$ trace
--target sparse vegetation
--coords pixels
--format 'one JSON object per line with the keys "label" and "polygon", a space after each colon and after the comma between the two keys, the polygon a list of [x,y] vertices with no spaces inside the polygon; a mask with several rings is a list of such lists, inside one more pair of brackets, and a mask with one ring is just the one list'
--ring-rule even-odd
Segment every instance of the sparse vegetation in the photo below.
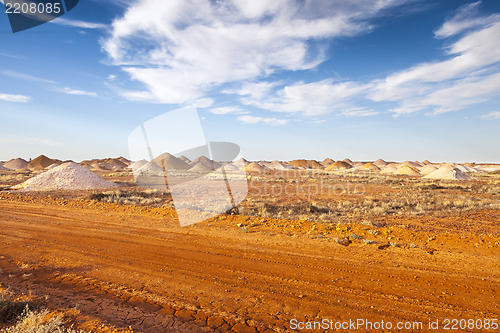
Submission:
{"label": "sparse vegetation", "polygon": [[74,329],[64,321],[62,315],[47,310],[37,311],[30,310],[29,308],[26,308],[19,318],[15,325],[0,331],[2,333],[86,333],[83,331]]}
{"label": "sparse vegetation", "polygon": [[171,201],[169,196],[167,192],[159,190],[138,190],[134,191],[121,190],[117,190],[113,191],[109,191],[89,194],[88,199],[101,202],[118,203],[126,205],[149,206],[156,207],[160,207],[164,205]]}
{"label": "sparse vegetation", "polygon": [[[320,223],[349,223],[356,222],[377,228],[385,216],[396,215],[421,216],[438,213],[462,212],[473,210],[500,209],[500,178],[495,172],[476,177],[476,181],[465,181],[461,182],[451,181],[429,180],[420,178],[391,176],[374,173],[347,173],[301,172],[287,174],[279,173],[267,173],[265,177],[257,175],[249,175],[249,196],[235,209],[227,210],[226,215],[243,215],[270,218],[302,220]],[[85,197],[92,200],[127,205],[157,207],[174,207],[169,191],[128,187],[118,190],[94,193]]]}
{"label": "sparse vegetation", "polygon": [[31,304],[27,302],[23,301],[18,301],[14,300],[10,291],[7,289],[0,292],[0,323],[7,323],[11,322],[17,318],[22,315],[23,312],[27,309],[31,309],[33,308]]}

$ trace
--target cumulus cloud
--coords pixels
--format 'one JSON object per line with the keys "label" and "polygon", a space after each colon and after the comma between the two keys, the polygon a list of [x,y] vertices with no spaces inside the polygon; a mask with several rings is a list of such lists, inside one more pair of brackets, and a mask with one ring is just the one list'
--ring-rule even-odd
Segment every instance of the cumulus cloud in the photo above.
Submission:
{"label": "cumulus cloud", "polygon": [[285,119],[272,118],[256,117],[258,116],[243,115],[245,116],[240,116],[239,115],[238,120],[244,123],[253,124],[262,123],[274,126],[279,126],[286,125],[289,121]]}
{"label": "cumulus cloud", "polygon": [[[182,103],[201,97],[216,87],[229,82],[250,81],[266,77],[279,70],[307,70],[315,67],[326,58],[321,46],[314,49],[310,47],[309,40],[319,41],[340,36],[350,36],[372,30],[368,21],[385,9],[401,4],[402,0],[373,1],[369,0],[324,0],[310,1],[288,0],[252,0],[213,1],[197,0],[173,0],[169,1],[141,0],[129,7],[124,15],[113,22],[110,34],[102,44],[112,63],[121,67],[131,78],[144,84],[146,89],[140,96],[150,96],[153,100],[165,103]],[[266,87],[257,85],[247,92],[255,97]],[[132,96],[125,93],[126,98]]]}
{"label": "cumulus cloud", "polygon": [[[322,42],[343,36],[351,36],[371,31],[370,19],[395,6],[410,2],[410,0],[354,0],[350,1],[332,0],[301,1],[297,0],[232,0],[228,1],[174,0],[169,1],[142,0],[129,5],[124,15],[113,22],[108,36],[101,43],[112,64],[119,66],[131,79],[143,84],[144,90],[120,91],[125,98],[132,100],[179,104],[201,100],[214,93],[233,94],[239,104],[274,112],[298,114],[313,118],[333,113],[349,117],[364,117],[379,114],[381,105],[397,116],[417,112],[440,113],[458,110],[489,100],[500,93],[500,49],[498,45],[500,33],[500,15],[479,16],[479,1],[461,7],[435,31],[435,37],[445,40],[444,59],[423,62],[380,78],[366,81],[323,79],[316,82],[283,82],[278,74],[294,71],[315,69],[326,57]],[[240,106],[213,108],[209,112],[220,114],[236,114],[244,112]],[[265,118],[247,115],[237,118],[243,122],[266,123]]]}
{"label": "cumulus cloud", "polygon": [[15,102],[22,103],[26,103],[32,100],[32,98],[28,96],[15,94],[0,94],[0,101]]}

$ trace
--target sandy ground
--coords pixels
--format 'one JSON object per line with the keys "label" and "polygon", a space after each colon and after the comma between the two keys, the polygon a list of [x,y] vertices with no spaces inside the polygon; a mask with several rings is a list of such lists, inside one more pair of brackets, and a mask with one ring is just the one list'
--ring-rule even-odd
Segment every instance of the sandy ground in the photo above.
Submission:
{"label": "sandy ground", "polygon": [[[423,329],[406,331],[429,331],[428,322],[439,320],[440,329],[446,319],[493,319],[499,317],[500,282],[499,211],[466,213],[452,217],[455,224],[476,222],[482,233],[451,232],[442,227],[447,221],[435,221],[432,229],[418,227],[422,220],[408,221],[401,218],[391,227],[379,228],[379,236],[368,233],[371,228],[359,225],[342,226],[349,229],[320,233],[304,221],[292,221],[284,226],[283,221],[237,216],[225,216],[184,228],[177,226],[172,212],[75,200],[33,198],[2,194],[0,202],[0,283],[19,293],[29,292],[47,298],[47,306],[57,308],[76,308],[83,314],[119,329],[131,328],[136,332],[203,332],[216,331],[253,332],[290,331],[293,318],[300,322],[330,320],[334,323],[361,320],[373,322],[423,322]],[[374,240],[372,245],[356,239],[348,246],[339,245],[335,239],[352,231]],[[342,331],[371,331],[363,326],[357,330],[347,329]],[[461,333],[478,330],[461,328]],[[372,331],[399,331],[393,328]],[[241,225],[249,225],[243,233]]]}

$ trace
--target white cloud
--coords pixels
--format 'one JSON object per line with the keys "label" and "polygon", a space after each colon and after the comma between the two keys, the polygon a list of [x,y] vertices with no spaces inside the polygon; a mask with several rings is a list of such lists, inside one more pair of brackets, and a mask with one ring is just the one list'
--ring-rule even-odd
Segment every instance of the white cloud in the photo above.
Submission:
{"label": "white cloud", "polygon": [[[368,20],[379,14],[384,9],[401,4],[405,0],[389,0],[379,1],[365,0],[337,1],[329,0],[306,1],[292,0],[252,0],[213,1],[197,0],[172,0],[168,1],[142,0],[130,6],[124,15],[113,22],[110,36],[103,42],[103,48],[108,54],[113,64],[121,66],[133,79],[144,84],[155,101],[166,103],[181,103],[202,97],[208,92],[224,83],[260,79],[280,70],[304,70],[314,68],[325,59],[321,46],[313,51],[307,41],[354,35],[371,30]],[[258,85],[247,93],[258,97]],[[125,97],[131,96],[125,92]]]}
{"label": "white cloud", "polygon": [[211,113],[220,115],[229,114],[248,114],[249,112],[242,109],[243,108],[231,106],[226,106],[228,107],[224,107],[212,108],[208,110]]}
{"label": "white cloud", "polygon": [[73,95],[84,96],[97,97],[97,93],[93,92],[89,92],[87,91],[74,89],[66,87],[60,91],[66,94]]}
{"label": "white cloud", "polygon": [[252,124],[263,123],[274,126],[282,126],[287,124],[288,120],[284,119],[270,118],[259,117],[247,115],[243,115],[245,116],[240,116],[239,115],[238,120],[245,123]]}
{"label": "white cloud", "polygon": [[360,107],[362,108],[348,108],[342,111],[342,114],[347,117],[362,117],[373,116],[379,114],[379,112],[368,108]]}
{"label": "white cloud", "polygon": [[307,116],[316,116],[325,114],[336,111],[341,112],[345,109],[351,106],[350,99],[357,96],[366,90],[366,86],[352,82],[336,82],[330,79],[312,83],[300,83],[288,86],[277,92],[275,96],[262,101],[258,99],[244,98],[241,100],[245,104],[253,105],[260,108],[276,112],[301,113]]}
{"label": "white cloud", "polygon": [[423,110],[431,110],[435,113],[447,112],[462,109],[468,106],[488,99],[500,92],[499,70],[498,65],[500,61],[500,50],[497,46],[500,34],[500,15],[497,22],[469,33],[451,45],[448,52],[451,58],[438,62],[420,64],[412,68],[390,75],[383,80],[378,80],[371,83],[372,87],[368,97],[375,101],[392,101],[400,104],[391,111],[397,114],[411,113]]}
{"label": "white cloud", "polygon": [[104,29],[108,28],[108,25],[100,23],[88,22],[79,20],[69,19],[61,17],[49,22],[60,25],[85,29]]}
{"label": "white cloud", "polygon": [[28,96],[23,95],[5,94],[0,94],[0,101],[15,102],[22,103],[26,103],[32,100],[32,98]]}
{"label": "white cloud", "polygon": [[193,103],[195,107],[202,108],[207,108],[214,104],[214,100],[210,98],[201,98],[199,99],[194,101]]}
{"label": "white cloud", "polygon": [[446,21],[439,29],[435,31],[436,38],[446,38],[458,34],[467,30],[479,27],[483,27],[487,25],[498,21],[499,14],[493,14],[487,17],[478,17],[478,8],[482,1],[478,1],[472,3],[466,4],[460,7],[454,17]]}
{"label": "white cloud", "polygon": [[28,74],[22,73],[16,71],[10,70],[4,70],[0,72],[2,75],[17,79],[25,80],[29,81],[40,82],[44,83],[55,84],[56,82],[54,81]]}
{"label": "white cloud", "polygon": [[278,82],[272,82],[262,81],[260,82],[244,82],[239,89],[231,89],[223,90],[222,93],[229,94],[235,94],[239,95],[248,96],[255,99],[261,99],[269,95],[274,88],[284,83],[280,81]]}
{"label": "white cloud", "polygon": [[366,108],[363,104],[376,102],[391,103],[395,105],[390,111],[397,115],[426,111],[435,114],[463,109],[472,105],[486,101],[500,95],[500,48],[497,47],[500,34],[500,16],[496,16],[497,22],[486,20],[483,26],[477,26],[450,45],[447,50],[448,59],[418,64],[408,69],[389,74],[386,78],[365,82],[325,80],[311,83],[300,83],[288,86],[268,97],[261,99],[244,97],[240,100],[245,104],[250,104],[263,109],[278,112],[301,113],[308,116],[316,116],[333,112],[349,116],[364,116],[375,115],[377,111]]}
{"label": "white cloud", "polygon": [[493,111],[489,113],[482,116],[481,117],[481,118],[489,120],[500,119],[500,111]]}

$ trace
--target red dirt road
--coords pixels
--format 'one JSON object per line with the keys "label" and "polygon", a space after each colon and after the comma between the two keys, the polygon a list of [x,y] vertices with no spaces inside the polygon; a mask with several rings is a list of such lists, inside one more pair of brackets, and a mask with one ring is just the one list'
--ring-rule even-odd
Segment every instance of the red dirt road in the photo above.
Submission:
{"label": "red dirt road", "polygon": [[[227,217],[219,221],[206,222],[183,228],[177,226],[173,220],[136,209],[113,209],[114,205],[89,206],[88,202],[62,204],[0,200],[0,282],[18,292],[31,292],[40,296],[48,295],[51,306],[62,308],[76,307],[82,313],[119,328],[131,327],[135,332],[198,332],[214,330],[244,332],[291,331],[290,320],[295,319],[300,322],[330,320],[334,323],[360,319],[372,322],[390,322],[394,328],[374,331],[398,331],[394,326],[399,322],[422,322],[426,332],[429,320],[438,320],[441,328],[445,318],[468,319],[499,319],[500,271],[499,247],[473,245],[465,238],[463,250],[448,246],[446,242],[434,245],[433,251],[418,248],[366,245],[357,240],[348,246],[339,245],[330,237],[312,238],[304,234],[293,235],[259,230],[243,232],[234,225],[250,219],[245,217]],[[401,231],[400,237],[410,236],[410,231]],[[369,331],[364,325],[355,331]],[[461,332],[478,330],[462,328]]]}

